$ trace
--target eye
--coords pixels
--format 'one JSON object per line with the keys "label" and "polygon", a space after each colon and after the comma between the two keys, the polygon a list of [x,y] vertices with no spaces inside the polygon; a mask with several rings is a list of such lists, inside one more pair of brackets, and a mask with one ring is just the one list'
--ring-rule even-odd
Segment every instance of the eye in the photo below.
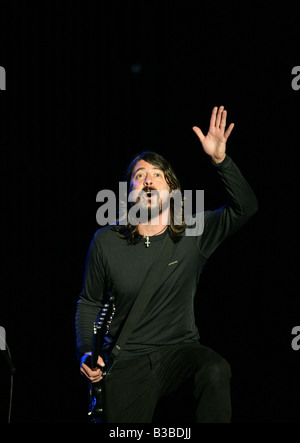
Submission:
{"label": "eye", "polygon": [[161,177],[162,175],[162,174],[158,172],[154,174],[156,178],[157,177]]}

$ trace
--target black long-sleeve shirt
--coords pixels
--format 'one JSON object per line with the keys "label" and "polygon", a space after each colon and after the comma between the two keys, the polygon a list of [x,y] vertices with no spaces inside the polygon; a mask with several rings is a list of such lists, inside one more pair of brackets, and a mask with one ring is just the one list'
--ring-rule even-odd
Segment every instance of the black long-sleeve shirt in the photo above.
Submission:
{"label": "black long-sleeve shirt", "polygon": [[[202,270],[207,260],[220,243],[243,225],[257,210],[257,200],[251,188],[231,158],[227,155],[222,163],[214,164],[228,194],[229,203],[216,210],[204,212],[204,229],[201,235],[195,236],[184,235],[174,248],[173,254],[162,278],[162,283],[150,301],[141,319],[136,326],[119,358],[126,359],[142,355],[163,346],[186,342],[193,342],[199,340],[199,333],[195,323],[194,306],[194,299]],[[120,238],[110,225],[96,231],[88,251],[83,286],[77,306],[76,319],[76,335],[78,355],[91,351],[93,324],[108,294],[113,291],[115,297],[116,311],[110,330],[112,337],[116,334],[142,284],[151,262],[161,246],[165,235],[169,235],[167,229],[163,234],[150,237],[151,247],[145,247],[144,241],[131,245],[125,240]]]}

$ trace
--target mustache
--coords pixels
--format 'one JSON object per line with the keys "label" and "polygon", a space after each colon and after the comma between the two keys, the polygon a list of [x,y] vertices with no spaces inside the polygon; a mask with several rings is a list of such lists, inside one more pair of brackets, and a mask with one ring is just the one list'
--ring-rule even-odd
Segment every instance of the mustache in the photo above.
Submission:
{"label": "mustache", "polygon": [[140,196],[144,193],[152,195],[150,196],[157,194],[155,195],[159,195],[159,191],[153,187],[151,186],[145,186],[141,191],[139,195]]}

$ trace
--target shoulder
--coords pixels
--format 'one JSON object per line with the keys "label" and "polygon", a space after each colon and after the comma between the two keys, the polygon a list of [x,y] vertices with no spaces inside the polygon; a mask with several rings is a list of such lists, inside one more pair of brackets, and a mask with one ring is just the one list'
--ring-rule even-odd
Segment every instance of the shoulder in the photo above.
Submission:
{"label": "shoulder", "polygon": [[94,238],[98,240],[108,240],[117,237],[116,228],[116,226],[114,225],[107,225],[95,231]]}
{"label": "shoulder", "polygon": [[97,248],[102,248],[107,246],[108,247],[119,240],[115,227],[116,226],[110,225],[108,225],[102,228],[101,228],[96,231],[93,238],[93,242],[95,243]]}

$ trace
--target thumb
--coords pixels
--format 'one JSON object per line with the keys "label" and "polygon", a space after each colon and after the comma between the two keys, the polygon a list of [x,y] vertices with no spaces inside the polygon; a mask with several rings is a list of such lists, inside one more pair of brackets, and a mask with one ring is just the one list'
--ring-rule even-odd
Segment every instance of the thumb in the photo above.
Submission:
{"label": "thumb", "polygon": [[192,130],[193,128],[193,130],[196,134],[200,140],[201,144],[205,138],[205,137],[200,128],[196,126],[193,126]]}
{"label": "thumb", "polygon": [[103,360],[99,355],[98,357],[97,364],[101,366],[102,367],[106,366],[105,365],[104,361]]}

